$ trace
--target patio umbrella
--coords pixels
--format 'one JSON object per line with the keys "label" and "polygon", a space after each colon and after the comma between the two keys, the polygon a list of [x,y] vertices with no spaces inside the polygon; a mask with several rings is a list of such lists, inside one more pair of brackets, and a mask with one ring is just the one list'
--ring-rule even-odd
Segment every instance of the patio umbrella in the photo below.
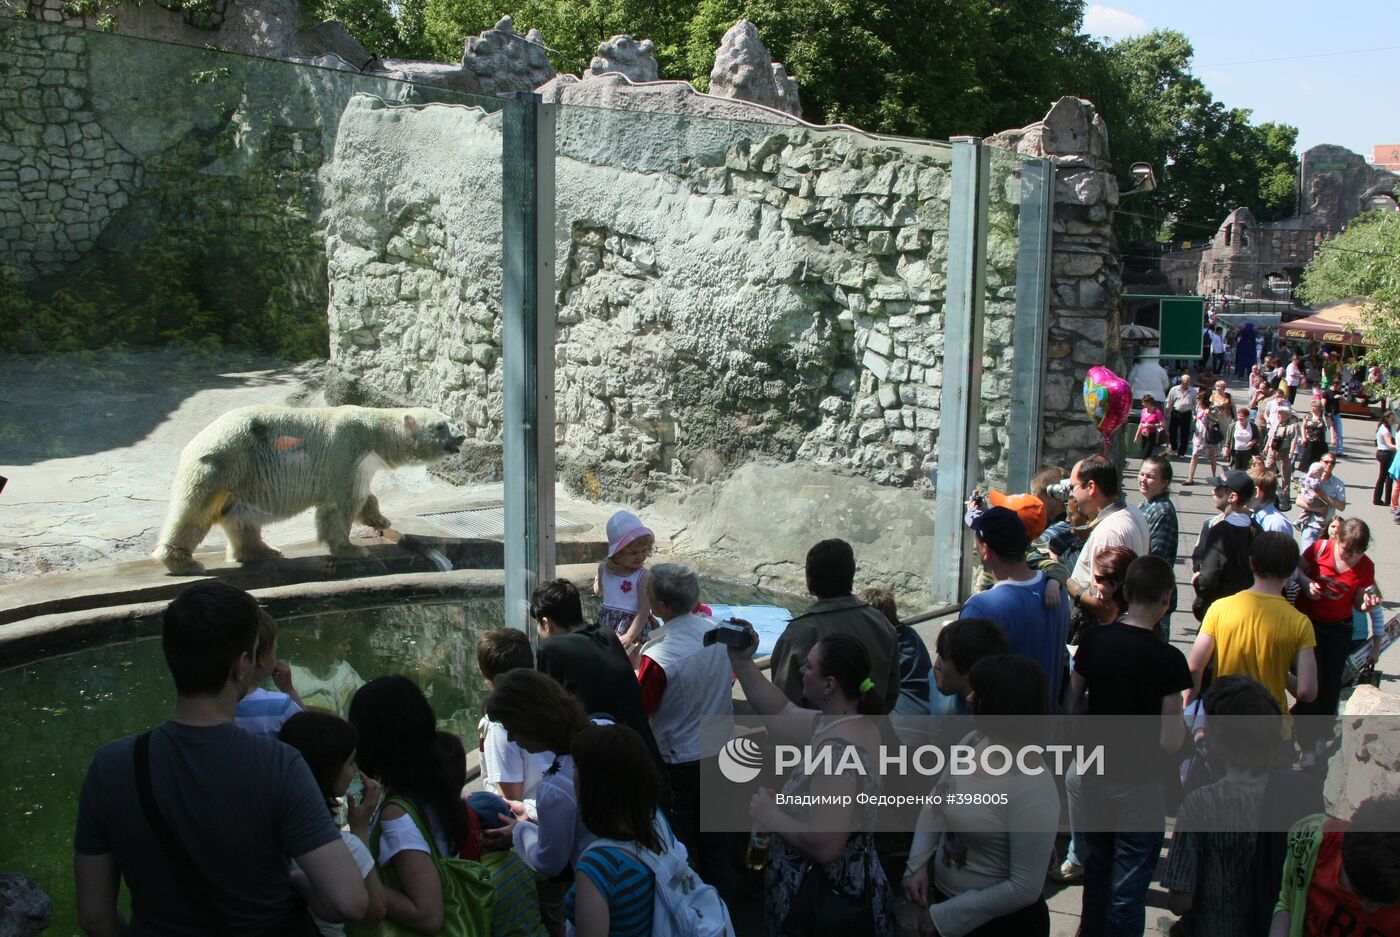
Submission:
{"label": "patio umbrella", "polygon": [[1132,323],[1120,326],[1120,339],[1127,341],[1156,341],[1160,339],[1160,332],[1156,329]]}

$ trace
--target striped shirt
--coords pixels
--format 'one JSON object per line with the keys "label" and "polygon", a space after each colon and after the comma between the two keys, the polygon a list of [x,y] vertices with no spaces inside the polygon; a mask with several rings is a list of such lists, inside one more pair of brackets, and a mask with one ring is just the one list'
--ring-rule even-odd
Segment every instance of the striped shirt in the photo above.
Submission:
{"label": "striped shirt", "polygon": [[284,723],[294,715],[303,710],[287,694],[255,688],[238,702],[236,712],[236,726],[256,735],[276,737]]}
{"label": "striped shirt", "polygon": [[[575,872],[588,878],[606,901],[609,911],[609,937],[651,937],[652,927],[655,876],[645,864],[625,850],[612,846],[598,846],[587,851],[577,862]],[[565,898],[565,916],[571,923],[575,919],[575,889],[571,888]]]}
{"label": "striped shirt", "polygon": [[534,873],[513,850],[483,851],[481,862],[491,870],[493,892],[491,937],[546,937],[541,920]]}

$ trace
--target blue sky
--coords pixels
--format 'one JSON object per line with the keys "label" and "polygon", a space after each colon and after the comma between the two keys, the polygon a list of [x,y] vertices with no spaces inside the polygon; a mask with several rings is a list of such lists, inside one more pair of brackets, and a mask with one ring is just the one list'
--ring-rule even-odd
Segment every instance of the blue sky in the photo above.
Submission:
{"label": "blue sky", "polygon": [[[1223,105],[1254,110],[1254,122],[1272,121],[1291,124],[1299,129],[1298,152],[1321,143],[1339,144],[1370,159],[1373,145],[1400,143],[1400,4],[1397,0],[1212,0],[1114,0],[1087,4],[1084,31],[1090,35],[1118,39],[1163,27],[1185,33],[1195,49],[1193,70]],[[1345,52],[1349,55],[1318,55]]]}

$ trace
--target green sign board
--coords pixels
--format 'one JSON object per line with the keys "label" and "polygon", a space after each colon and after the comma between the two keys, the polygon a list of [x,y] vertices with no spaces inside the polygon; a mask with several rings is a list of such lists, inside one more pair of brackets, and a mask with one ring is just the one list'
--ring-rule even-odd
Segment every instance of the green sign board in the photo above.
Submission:
{"label": "green sign board", "polygon": [[1201,297],[1179,297],[1161,299],[1161,333],[1160,356],[1168,358],[1200,358],[1202,351],[1202,337],[1205,324],[1205,300]]}
{"label": "green sign board", "polygon": [[1172,296],[1148,294],[1125,294],[1120,297],[1124,300],[1154,300],[1158,302],[1159,314],[1158,323],[1160,335],[1158,358],[1183,359],[1200,359],[1202,355],[1202,339],[1205,326],[1205,298],[1200,296]]}

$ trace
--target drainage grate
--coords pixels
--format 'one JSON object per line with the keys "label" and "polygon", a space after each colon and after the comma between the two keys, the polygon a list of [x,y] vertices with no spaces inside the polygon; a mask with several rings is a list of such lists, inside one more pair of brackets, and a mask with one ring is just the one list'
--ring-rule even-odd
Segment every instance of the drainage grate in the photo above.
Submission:
{"label": "drainage grate", "polygon": [[[475,538],[498,539],[504,537],[504,507],[489,507],[454,511],[440,512],[418,515],[420,519],[451,535],[464,538]],[[555,519],[556,532],[571,532],[585,529],[587,525],[578,523],[556,514]]]}

